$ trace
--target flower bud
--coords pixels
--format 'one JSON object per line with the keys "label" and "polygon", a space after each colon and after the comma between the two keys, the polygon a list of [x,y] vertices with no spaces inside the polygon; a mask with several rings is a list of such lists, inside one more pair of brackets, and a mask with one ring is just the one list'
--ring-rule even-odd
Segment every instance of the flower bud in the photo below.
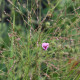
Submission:
{"label": "flower bud", "polygon": [[50,22],[46,22],[45,24],[46,28],[49,28],[50,26]]}
{"label": "flower bud", "polygon": [[70,26],[68,24],[65,29],[68,30],[70,29]]}

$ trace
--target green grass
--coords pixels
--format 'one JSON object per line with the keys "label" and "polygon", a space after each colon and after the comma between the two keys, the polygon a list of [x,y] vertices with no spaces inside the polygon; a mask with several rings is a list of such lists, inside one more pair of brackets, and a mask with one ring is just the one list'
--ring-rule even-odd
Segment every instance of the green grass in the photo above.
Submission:
{"label": "green grass", "polygon": [[[47,1],[38,0],[38,2],[34,0],[27,0],[24,4],[24,2],[20,0],[20,2],[13,0],[13,2],[10,2],[10,0],[8,0],[10,3],[11,11],[10,16],[9,24],[7,25],[3,20],[0,24],[0,80],[79,80],[80,78],[80,21],[79,0],[57,0],[55,1],[47,0],[48,3],[45,2]],[[42,45],[45,41],[46,42],[50,45],[46,52],[44,49],[43,51]],[[41,4],[44,3],[46,7],[46,8],[43,9]],[[3,13],[3,16],[8,16],[7,14],[5,15]],[[0,5],[2,2],[1,0]],[[4,9],[1,10],[4,11]]]}

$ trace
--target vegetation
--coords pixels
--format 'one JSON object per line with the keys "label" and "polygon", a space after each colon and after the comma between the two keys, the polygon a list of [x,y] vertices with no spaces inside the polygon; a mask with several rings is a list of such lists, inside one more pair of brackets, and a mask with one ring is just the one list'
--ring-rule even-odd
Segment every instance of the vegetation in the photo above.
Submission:
{"label": "vegetation", "polygon": [[[0,25],[0,80],[80,80],[80,0],[0,0]],[[43,49],[42,44],[44,43],[48,43],[48,48],[45,50]]]}

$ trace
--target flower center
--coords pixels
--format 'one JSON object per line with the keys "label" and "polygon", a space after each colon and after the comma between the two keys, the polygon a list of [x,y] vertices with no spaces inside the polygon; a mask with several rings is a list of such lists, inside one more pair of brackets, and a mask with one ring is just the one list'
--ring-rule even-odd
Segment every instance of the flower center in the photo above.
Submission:
{"label": "flower center", "polygon": [[45,50],[47,47],[48,46],[44,46]]}

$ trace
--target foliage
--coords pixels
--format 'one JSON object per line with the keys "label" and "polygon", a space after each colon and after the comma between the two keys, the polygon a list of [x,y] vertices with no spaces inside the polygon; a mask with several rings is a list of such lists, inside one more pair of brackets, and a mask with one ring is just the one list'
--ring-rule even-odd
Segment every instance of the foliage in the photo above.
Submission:
{"label": "foliage", "polygon": [[[6,13],[5,14],[1,14],[1,20],[2,20],[0,24],[0,80],[79,80],[80,78],[80,4],[79,0],[18,0],[10,0],[4,1],[0,0],[0,4],[2,3],[4,4],[0,6],[3,6],[2,13]],[[43,42],[49,43],[50,47],[46,50],[48,51],[43,50],[42,45]],[[5,11],[5,6],[7,6],[10,8],[10,12],[9,13]],[[5,23],[5,20],[4,20],[6,16],[8,17],[7,21],[9,22]]]}

